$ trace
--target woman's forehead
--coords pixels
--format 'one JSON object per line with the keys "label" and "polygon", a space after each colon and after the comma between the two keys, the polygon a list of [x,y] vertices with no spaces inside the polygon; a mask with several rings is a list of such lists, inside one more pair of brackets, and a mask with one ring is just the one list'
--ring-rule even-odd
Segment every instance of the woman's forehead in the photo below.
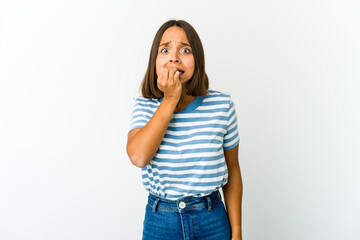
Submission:
{"label": "woman's forehead", "polygon": [[180,43],[178,44],[184,43],[189,44],[189,42],[185,32],[182,28],[175,26],[169,28],[164,32],[160,42],[160,46],[161,45],[165,43],[170,44],[175,44]]}

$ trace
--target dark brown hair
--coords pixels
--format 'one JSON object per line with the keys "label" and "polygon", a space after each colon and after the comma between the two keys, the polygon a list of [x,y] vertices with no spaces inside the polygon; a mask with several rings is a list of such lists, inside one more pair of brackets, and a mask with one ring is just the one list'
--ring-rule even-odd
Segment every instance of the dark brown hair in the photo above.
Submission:
{"label": "dark brown hair", "polygon": [[194,58],[195,63],[195,67],[193,75],[191,79],[187,82],[185,86],[187,89],[187,95],[196,96],[206,95],[209,87],[209,83],[207,75],[205,71],[205,60],[203,48],[201,41],[196,31],[190,24],[183,20],[169,20],[162,25],[157,32],[154,38],[152,45],[147,69],[141,85],[141,90],[143,97],[148,98],[159,98],[164,96],[163,92],[157,87],[156,60],[158,52],[158,48],[163,34],[169,27],[177,26],[182,28],[185,32],[191,46]]}

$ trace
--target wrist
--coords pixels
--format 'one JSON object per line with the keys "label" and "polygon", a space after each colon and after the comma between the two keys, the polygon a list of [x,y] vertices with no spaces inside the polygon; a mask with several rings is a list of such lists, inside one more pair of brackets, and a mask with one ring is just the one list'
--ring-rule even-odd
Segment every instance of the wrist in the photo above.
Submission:
{"label": "wrist", "polygon": [[242,239],[241,229],[233,229],[232,234],[232,238],[235,239]]}
{"label": "wrist", "polygon": [[168,104],[171,104],[176,106],[178,104],[179,98],[175,97],[164,96],[163,100],[161,101]]}

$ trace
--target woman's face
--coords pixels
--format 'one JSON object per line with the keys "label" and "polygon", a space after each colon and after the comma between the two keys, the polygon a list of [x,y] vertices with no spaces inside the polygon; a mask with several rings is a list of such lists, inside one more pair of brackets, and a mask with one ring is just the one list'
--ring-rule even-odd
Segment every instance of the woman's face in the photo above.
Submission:
{"label": "woman's face", "polygon": [[158,77],[161,67],[172,68],[176,68],[181,71],[184,73],[180,73],[180,79],[181,83],[184,83],[191,79],[193,75],[195,67],[195,63],[191,47],[185,32],[182,28],[175,26],[169,28],[164,32],[159,45],[157,58],[156,59],[156,73]]}

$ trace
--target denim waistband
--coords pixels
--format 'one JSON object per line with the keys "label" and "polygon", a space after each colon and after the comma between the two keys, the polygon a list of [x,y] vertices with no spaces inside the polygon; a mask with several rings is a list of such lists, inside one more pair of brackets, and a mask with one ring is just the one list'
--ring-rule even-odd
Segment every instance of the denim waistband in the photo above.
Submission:
{"label": "denim waistband", "polygon": [[156,196],[149,192],[148,200],[148,204],[152,207],[154,214],[158,208],[165,211],[180,212],[197,209],[203,208],[207,207],[210,212],[212,209],[212,205],[216,204],[221,201],[221,195],[218,189],[209,195],[201,197],[196,197],[190,196],[181,198],[177,200],[171,200],[163,198]]}

